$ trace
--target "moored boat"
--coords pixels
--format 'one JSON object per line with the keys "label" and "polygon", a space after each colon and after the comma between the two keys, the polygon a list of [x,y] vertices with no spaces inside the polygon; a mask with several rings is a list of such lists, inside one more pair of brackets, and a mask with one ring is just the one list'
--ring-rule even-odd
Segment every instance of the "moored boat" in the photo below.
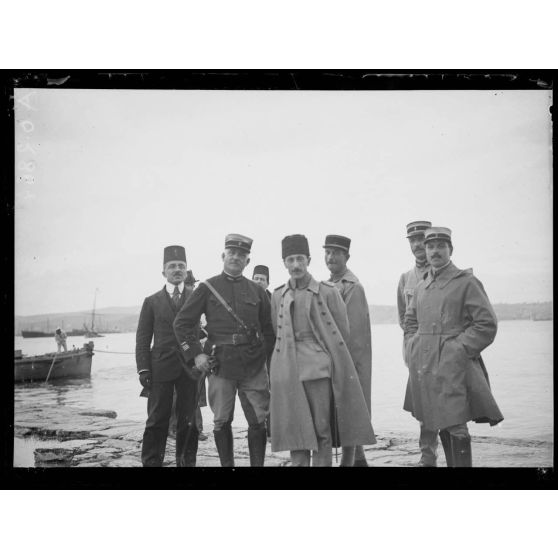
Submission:
{"label": "moored boat", "polygon": [[22,329],[21,334],[23,338],[28,338],[49,337],[54,337],[54,332],[49,332],[30,330],[23,330]]}
{"label": "moored boat", "polygon": [[50,371],[49,380],[65,378],[85,378],[90,376],[94,344],[93,341],[83,344],[83,348],[59,353],[48,353],[40,355],[30,356],[23,356],[20,350],[15,350],[14,361],[14,378],[15,382],[31,381],[45,381]]}

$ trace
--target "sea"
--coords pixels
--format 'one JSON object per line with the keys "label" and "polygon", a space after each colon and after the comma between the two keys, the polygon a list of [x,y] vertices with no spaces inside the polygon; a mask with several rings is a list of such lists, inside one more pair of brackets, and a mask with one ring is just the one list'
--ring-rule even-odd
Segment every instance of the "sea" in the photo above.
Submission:
{"label": "sea", "polygon": [[[485,436],[553,442],[553,321],[500,321],[497,336],[493,344],[482,353],[489,375],[493,393],[504,416],[504,421],[493,427],[486,424],[469,423],[472,436]],[[14,405],[32,398],[39,398],[46,403],[117,411],[118,418],[145,421],[147,412],[147,400],[139,396],[141,389],[135,367],[135,333],[119,333],[93,339],[95,346],[90,379],[50,381],[47,385],[40,383],[15,384]],[[407,437],[417,437],[419,423],[402,408],[408,374],[402,358],[402,332],[398,324],[372,324],[373,371],[372,376],[372,422],[376,434],[391,433]],[[17,335],[14,340],[14,349],[21,349],[24,355],[40,354],[57,350],[54,338],[39,338],[25,339]],[[14,466],[33,466],[31,445],[16,438],[14,448]],[[247,425],[237,398],[233,425],[242,427]],[[203,407],[204,431],[212,431],[212,414],[209,407]],[[68,348],[81,347],[87,340],[82,337],[68,337]]]}

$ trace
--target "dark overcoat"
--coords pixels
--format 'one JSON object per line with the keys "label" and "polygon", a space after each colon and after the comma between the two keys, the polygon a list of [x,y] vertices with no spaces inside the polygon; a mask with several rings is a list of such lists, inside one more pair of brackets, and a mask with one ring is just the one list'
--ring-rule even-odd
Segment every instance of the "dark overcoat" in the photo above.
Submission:
{"label": "dark overcoat", "polygon": [[[172,302],[164,286],[163,289],[148,297],[144,301],[140,314],[136,336],[136,358],[137,370],[148,370],[152,372],[152,381],[170,381],[176,379],[184,370],[179,354],[180,348],[174,333],[173,324],[177,311]],[[181,305],[188,299],[192,291],[185,287],[181,296]],[[199,324],[197,330],[199,335]]]}
{"label": "dark overcoat", "polygon": [[461,270],[451,263],[436,276],[430,271],[418,285],[405,315],[405,347],[410,376],[408,395],[403,408],[410,412],[429,430],[438,430],[469,421],[488,422],[493,425],[501,421],[503,417],[492,394],[486,370],[480,356],[482,351],[493,342],[497,331],[497,319],[482,284],[473,274],[471,269]]}
{"label": "dark overcoat", "polygon": [[[347,346],[349,327],[346,309],[339,291],[332,283],[319,282],[312,278],[305,292],[305,308],[314,336],[322,350],[330,355],[332,365],[331,380],[338,434],[333,444],[343,446],[370,445],[376,442],[368,410],[356,370]],[[307,398],[297,368],[291,308],[294,301],[292,288],[287,284],[275,290],[272,296],[272,321],[277,337],[271,361],[271,429],[272,451],[297,450],[318,450],[318,444]]]}

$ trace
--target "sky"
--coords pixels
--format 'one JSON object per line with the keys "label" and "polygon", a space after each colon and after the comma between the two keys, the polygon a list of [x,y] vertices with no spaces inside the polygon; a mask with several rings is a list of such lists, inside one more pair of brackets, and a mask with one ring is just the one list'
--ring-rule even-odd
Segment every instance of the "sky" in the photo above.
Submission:
{"label": "sky", "polygon": [[426,220],[453,230],[453,261],[459,268],[472,268],[493,303],[552,301],[552,173],[550,91],[200,91],[15,89],[15,315],[23,315],[90,310],[97,289],[97,307],[140,305],[145,297],[162,288],[165,279],[161,275],[164,245],[180,244],[186,247],[188,266],[199,280],[221,273],[225,235],[236,232],[253,238],[251,260],[244,274],[250,277],[255,264],[268,265],[272,289],[289,279],[281,258],[281,238],[298,233],[308,236],[311,255],[310,272],[318,279],[328,279],[322,248],[326,234],[340,234],[352,238],[349,266],[364,286],[369,304],[394,305],[399,275],[414,265],[404,226],[412,220]]}

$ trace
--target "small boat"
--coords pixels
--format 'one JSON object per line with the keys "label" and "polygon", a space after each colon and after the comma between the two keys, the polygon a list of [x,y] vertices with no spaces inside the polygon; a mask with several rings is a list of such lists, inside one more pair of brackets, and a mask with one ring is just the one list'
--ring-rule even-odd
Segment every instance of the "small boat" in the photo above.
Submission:
{"label": "small boat", "polygon": [[30,356],[23,356],[21,350],[15,350],[14,359],[14,382],[33,381],[45,381],[50,371],[49,380],[53,379],[70,378],[83,378],[90,377],[94,343],[89,341],[83,345],[83,348],[59,353],[48,353],[40,355]]}
{"label": "small boat", "polygon": [[28,338],[49,337],[54,337],[54,332],[49,332],[30,330],[23,330],[22,329],[21,334],[23,338]]}

